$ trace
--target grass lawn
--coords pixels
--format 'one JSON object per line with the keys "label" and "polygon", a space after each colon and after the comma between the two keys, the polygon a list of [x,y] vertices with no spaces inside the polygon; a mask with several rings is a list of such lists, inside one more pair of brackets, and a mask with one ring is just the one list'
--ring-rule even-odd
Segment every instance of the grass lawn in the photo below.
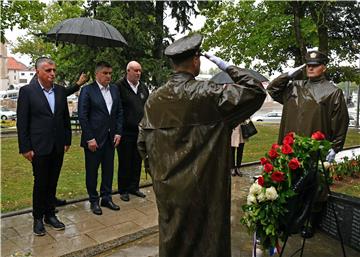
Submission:
{"label": "grass lawn", "polygon": [[[18,152],[17,137],[1,138],[1,211],[6,212],[31,207],[32,203],[32,192],[33,182],[32,169],[30,163],[21,156]],[[80,134],[74,133],[73,138],[72,145],[68,153],[66,153],[57,189],[57,197],[67,199],[75,199],[87,196],[85,181],[84,155],[83,150],[80,146]],[[259,160],[269,148],[277,139],[278,125],[265,125],[257,123],[256,126],[258,130],[258,134],[252,137],[245,145],[243,162],[246,162]],[[348,133],[345,146],[360,145],[360,133],[352,128]],[[113,189],[117,189],[117,157],[115,157],[115,167]],[[145,174],[142,173],[141,183],[150,182],[150,176],[145,180]]]}

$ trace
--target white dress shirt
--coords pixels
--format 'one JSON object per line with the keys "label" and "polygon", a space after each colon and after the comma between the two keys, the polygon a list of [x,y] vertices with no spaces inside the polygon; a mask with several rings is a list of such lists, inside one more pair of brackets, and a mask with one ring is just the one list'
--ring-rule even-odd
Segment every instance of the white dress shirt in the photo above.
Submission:
{"label": "white dress shirt", "polygon": [[104,99],[109,113],[110,115],[111,111],[111,110],[113,102],[110,90],[109,85],[105,87],[101,85],[98,81],[96,81],[98,85]]}
{"label": "white dress shirt", "polygon": [[135,85],[133,85],[128,79],[127,81],[131,88],[134,92],[136,95],[137,93],[139,84],[139,80],[138,83]]}
{"label": "white dress shirt", "polygon": [[43,86],[39,80],[38,81],[39,83],[47,100],[51,110],[54,115],[55,107],[55,94],[53,85],[48,91],[44,86],[43,88]]}

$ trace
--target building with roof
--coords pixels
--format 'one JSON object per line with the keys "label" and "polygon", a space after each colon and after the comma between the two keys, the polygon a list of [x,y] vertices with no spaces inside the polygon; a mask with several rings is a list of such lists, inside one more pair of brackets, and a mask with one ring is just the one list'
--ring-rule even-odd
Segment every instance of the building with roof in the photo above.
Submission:
{"label": "building with roof", "polygon": [[21,86],[29,83],[35,73],[35,69],[30,69],[24,64],[13,57],[8,55],[7,48],[7,42],[5,38],[5,43],[0,43],[0,90],[8,90],[10,86],[13,89],[17,89]]}
{"label": "building with roof", "polygon": [[15,89],[18,84],[24,85],[30,82],[31,78],[35,75],[35,70],[32,70],[22,63],[18,61],[13,57],[8,57],[7,60],[7,65],[9,82],[9,86],[13,85]]}

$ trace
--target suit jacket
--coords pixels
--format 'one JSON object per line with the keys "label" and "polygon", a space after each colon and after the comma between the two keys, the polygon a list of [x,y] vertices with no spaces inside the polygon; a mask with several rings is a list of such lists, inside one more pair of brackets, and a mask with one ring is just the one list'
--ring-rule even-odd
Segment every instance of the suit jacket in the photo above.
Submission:
{"label": "suit jacket", "polygon": [[119,81],[115,83],[118,87],[120,94],[124,115],[123,136],[132,136],[137,138],[138,134],[138,126],[140,122],[144,115],[144,105],[149,95],[149,92],[146,86],[141,82],[139,83],[138,88],[137,94],[133,91],[131,87],[127,81],[126,76]]}
{"label": "suit jacket", "polygon": [[122,135],[123,114],[120,96],[117,87],[113,85],[109,85],[109,87],[113,102],[112,106],[111,113],[109,114],[105,101],[98,85],[96,81],[91,84],[84,86],[81,91],[78,102],[78,111],[79,121],[82,129],[81,146],[87,148],[87,142],[90,140],[95,138],[99,147],[102,147],[109,136],[112,141],[115,135],[115,134]]}
{"label": "suit jacket", "polygon": [[71,128],[68,107],[66,97],[65,88],[61,86],[54,84],[55,102],[55,112],[53,115],[48,102],[38,81],[39,80],[32,80],[29,84],[21,88],[20,88],[17,106],[17,123],[19,150],[20,153],[25,153],[31,150],[38,155],[49,155],[55,146],[57,152],[64,152],[64,145],[71,145]]}

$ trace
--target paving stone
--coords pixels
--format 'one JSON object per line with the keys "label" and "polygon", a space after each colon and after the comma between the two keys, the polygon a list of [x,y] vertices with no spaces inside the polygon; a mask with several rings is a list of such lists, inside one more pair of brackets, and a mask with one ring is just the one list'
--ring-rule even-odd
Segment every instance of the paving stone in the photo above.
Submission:
{"label": "paving stone", "polygon": [[95,240],[99,243],[103,243],[113,239],[115,239],[128,234],[134,233],[143,229],[143,228],[136,224],[132,222],[126,222],[116,225],[117,226],[112,226],[101,229],[93,230],[90,232],[86,233],[89,237]]}

